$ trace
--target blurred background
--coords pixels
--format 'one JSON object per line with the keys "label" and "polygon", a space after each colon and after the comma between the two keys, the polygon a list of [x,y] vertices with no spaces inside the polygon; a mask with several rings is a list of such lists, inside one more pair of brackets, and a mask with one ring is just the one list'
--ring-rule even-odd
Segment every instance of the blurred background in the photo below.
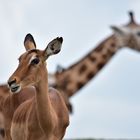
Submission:
{"label": "blurred background", "polygon": [[[0,83],[6,83],[7,79],[15,69],[18,63],[17,57],[24,52],[23,41],[26,34],[30,33],[34,36],[38,48],[43,49],[46,47],[47,42],[58,36],[62,36],[64,40],[62,51],[59,55],[53,57],[48,60],[48,67],[49,73],[55,73],[56,65],[59,64],[66,68],[77,61],[88,53],[92,49],[104,39],[109,36],[112,32],[109,25],[120,25],[125,24],[129,21],[128,11],[132,10],[135,14],[136,21],[140,23],[140,0],[119,0],[115,1],[111,0],[66,0],[22,0],[4,1],[0,0],[0,5],[0,78]],[[140,54],[134,51],[127,49],[122,49],[116,54],[110,62],[102,71],[71,99],[74,106],[74,113],[70,118],[70,125],[67,130],[65,138],[76,138],[74,137],[83,138],[87,137],[102,138],[140,138],[140,85],[139,87],[140,79]]]}

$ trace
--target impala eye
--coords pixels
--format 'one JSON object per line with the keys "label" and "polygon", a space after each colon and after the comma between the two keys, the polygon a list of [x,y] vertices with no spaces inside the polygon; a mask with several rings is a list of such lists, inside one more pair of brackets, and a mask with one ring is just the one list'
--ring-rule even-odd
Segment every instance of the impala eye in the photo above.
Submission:
{"label": "impala eye", "polygon": [[31,61],[31,65],[35,65],[39,63],[40,62],[39,58],[36,58]]}

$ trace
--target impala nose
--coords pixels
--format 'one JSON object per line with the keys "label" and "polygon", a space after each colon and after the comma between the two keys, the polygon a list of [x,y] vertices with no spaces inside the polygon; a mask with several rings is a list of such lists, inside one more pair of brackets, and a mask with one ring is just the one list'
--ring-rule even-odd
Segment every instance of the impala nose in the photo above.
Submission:
{"label": "impala nose", "polygon": [[10,88],[11,86],[11,85],[16,83],[16,78],[12,78],[14,79],[9,79],[8,84]]}

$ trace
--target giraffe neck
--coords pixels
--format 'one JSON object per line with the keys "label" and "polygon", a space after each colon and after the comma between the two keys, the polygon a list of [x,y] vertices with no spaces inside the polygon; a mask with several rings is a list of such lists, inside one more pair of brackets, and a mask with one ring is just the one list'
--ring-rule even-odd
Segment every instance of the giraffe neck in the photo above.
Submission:
{"label": "giraffe neck", "polygon": [[65,93],[67,93],[69,97],[73,95],[74,94],[90,81],[107,63],[117,51],[119,48],[117,44],[117,42],[114,36],[113,35],[111,36],[105,40],[89,53],[83,58],[79,61],[62,72],[56,74],[56,86],[57,88]]}

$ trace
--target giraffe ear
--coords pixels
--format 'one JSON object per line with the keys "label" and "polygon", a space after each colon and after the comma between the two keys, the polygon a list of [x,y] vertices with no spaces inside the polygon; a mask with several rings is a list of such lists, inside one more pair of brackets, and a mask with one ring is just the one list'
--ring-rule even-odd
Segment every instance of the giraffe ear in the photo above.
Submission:
{"label": "giraffe ear", "polygon": [[60,52],[63,40],[63,38],[61,37],[57,37],[57,38],[53,40],[49,43],[44,51],[44,54],[45,60],[50,56],[56,54]]}
{"label": "giraffe ear", "polygon": [[66,69],[64,68],[60,65],[57,65],[56,70],[57,73],[60,73],[64,71]]}
{"label": "giraffe ear", "polygon": [[33,49],[36,49],[36,44],[32,35],[31,34],[27,34],[24,40],[24,44],[26,51]]}
{"label": "giraffe ear", "polygon": [[120,27],[115,26],[111,26],[111,28],[114,32],[115,33],[119,34],[120,35],[124,35],[125,34],[123,29]]}

